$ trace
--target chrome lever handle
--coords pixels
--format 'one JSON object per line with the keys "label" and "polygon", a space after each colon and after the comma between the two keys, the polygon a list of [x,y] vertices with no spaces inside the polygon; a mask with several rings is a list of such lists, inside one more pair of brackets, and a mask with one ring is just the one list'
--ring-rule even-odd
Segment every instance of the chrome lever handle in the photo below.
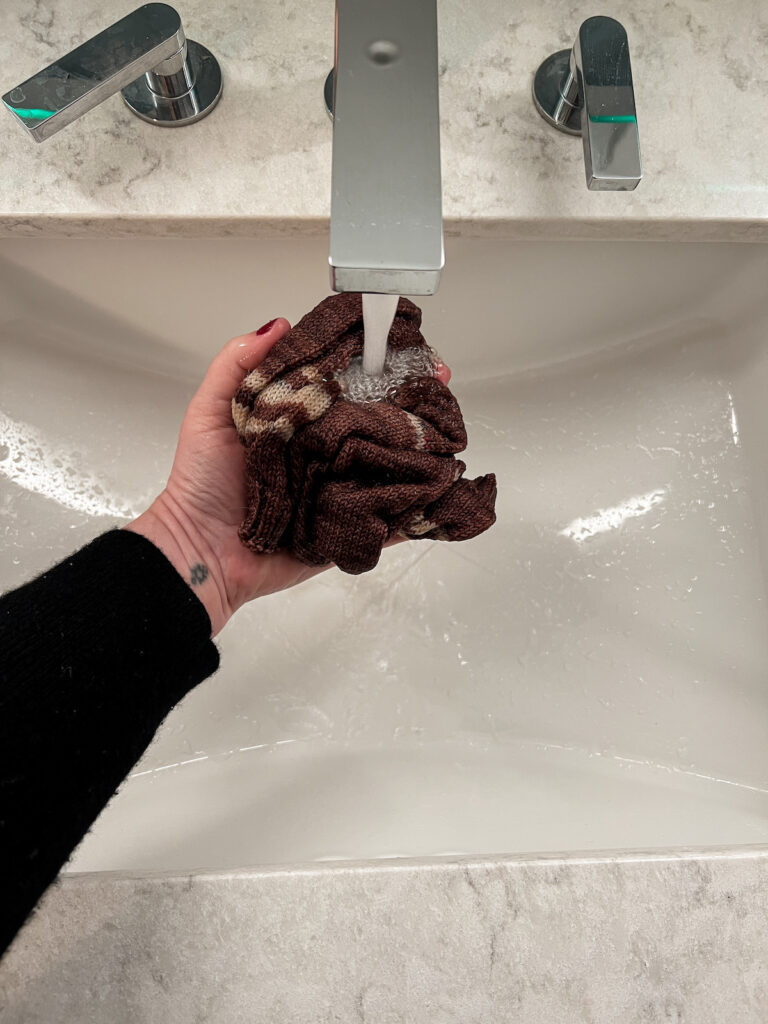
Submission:
{"label": "chrome lever handle", "polygon": [[216,59],[205,47],[186,39],[178,13],[167,4],[151,3],[137,9],[5,94],[1,100],[36,142],[43,141],[121,89],[126,104],[142,119],[162,126],[177,126],[195,122],[211,111],[221,95],[221,73]]}
{"label": "chrome lever handle", "polygon": [[594,190],[633,190],[642,178],[639,140],[629,48],[626,32],[620,23],[608,17],[593,17],[582,23],[572,50],[559,51],[545,60],[536,73],[533,89],[534,102],[541,115],[552,125],[562,131],[582,136],[588,189]]}

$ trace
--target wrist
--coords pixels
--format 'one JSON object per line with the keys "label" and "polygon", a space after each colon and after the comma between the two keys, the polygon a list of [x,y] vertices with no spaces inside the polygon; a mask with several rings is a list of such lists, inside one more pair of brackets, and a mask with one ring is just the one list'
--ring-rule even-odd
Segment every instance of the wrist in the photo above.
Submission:
{"label": "wrist", "polygon": [[217,636],[233,612],[229,608],[220,565],[212,550],[204,542],[179,504],[167,491],[163,491],[146,511],[123,528],[140,534],[154,544],[164,555],[190,587],[206,609],[211,623],[211,636]]}

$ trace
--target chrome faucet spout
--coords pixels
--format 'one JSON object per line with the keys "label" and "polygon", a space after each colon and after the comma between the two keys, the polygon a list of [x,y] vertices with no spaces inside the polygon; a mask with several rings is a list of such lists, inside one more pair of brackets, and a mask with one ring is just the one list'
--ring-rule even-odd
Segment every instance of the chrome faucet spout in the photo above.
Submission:
{"label": "chrome faucet spout", "polygon": [[336,47],[332,90],[333,144],[330,243],[331,286],[334,290],[422,295],[436,292],[444,260],[439,125],[437,26],[436,0],[336,0]]}

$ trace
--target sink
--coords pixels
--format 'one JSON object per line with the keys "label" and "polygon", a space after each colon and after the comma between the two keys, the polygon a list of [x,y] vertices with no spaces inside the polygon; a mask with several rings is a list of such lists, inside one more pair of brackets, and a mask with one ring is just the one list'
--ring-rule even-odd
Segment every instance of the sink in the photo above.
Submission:
{"label": "sink", "polygon": [[[359,859],[750,845],[768,843],[768,464],[764,457],[768,379],[768,245],[722,243],[520,241],[449,237],[441,292],[423,300],[424,334],[450,365],[468,428],[468,473],[496,472],[499,481],[498,524],[485,536],[460,545],[416,542],[385,552],[377,572],[354,578],[336,572],[243,609],[221,635],[222,668],[179,705],[68,865],[69,872],[197,870]],[[281,314],[294,321],[327,293],[327,238],[321,234],[299,239],[0,239],[0,566],[4,587],[16,585],[107,529],[141,512],[167,478],[182,412],[205,367],[226,339]]]}

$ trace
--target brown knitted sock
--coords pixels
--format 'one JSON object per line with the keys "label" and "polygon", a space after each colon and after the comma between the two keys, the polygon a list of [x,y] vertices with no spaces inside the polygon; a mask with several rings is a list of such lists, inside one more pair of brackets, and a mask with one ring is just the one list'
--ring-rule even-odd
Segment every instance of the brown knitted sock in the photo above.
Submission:
{"label": "brown knitted sock", "polygon": [[[245,546],[258,553],[286,550],[310,566],[334,563],[350,574],[375,568],[385,541],[398,534],[411,538],[464,540],[483,532],[495,522],[496,481],[493,473],[471,481],[463,478],[466,466],[454,456],[466,447],[466,433],[459,406],[448,388],[432,376],[407,380],[391,397],[377,402],[354,402],[344,397],[337,377],[363,349],[362,301],[358,293],[343,293],[326,298],[273,347],[263,362],[244,379],[233,400],[233,419],[246,452],[247,513],[238,533]],[[427,346],[420,332],[421,310],[401,297],[388,342],[393,349]]]}

